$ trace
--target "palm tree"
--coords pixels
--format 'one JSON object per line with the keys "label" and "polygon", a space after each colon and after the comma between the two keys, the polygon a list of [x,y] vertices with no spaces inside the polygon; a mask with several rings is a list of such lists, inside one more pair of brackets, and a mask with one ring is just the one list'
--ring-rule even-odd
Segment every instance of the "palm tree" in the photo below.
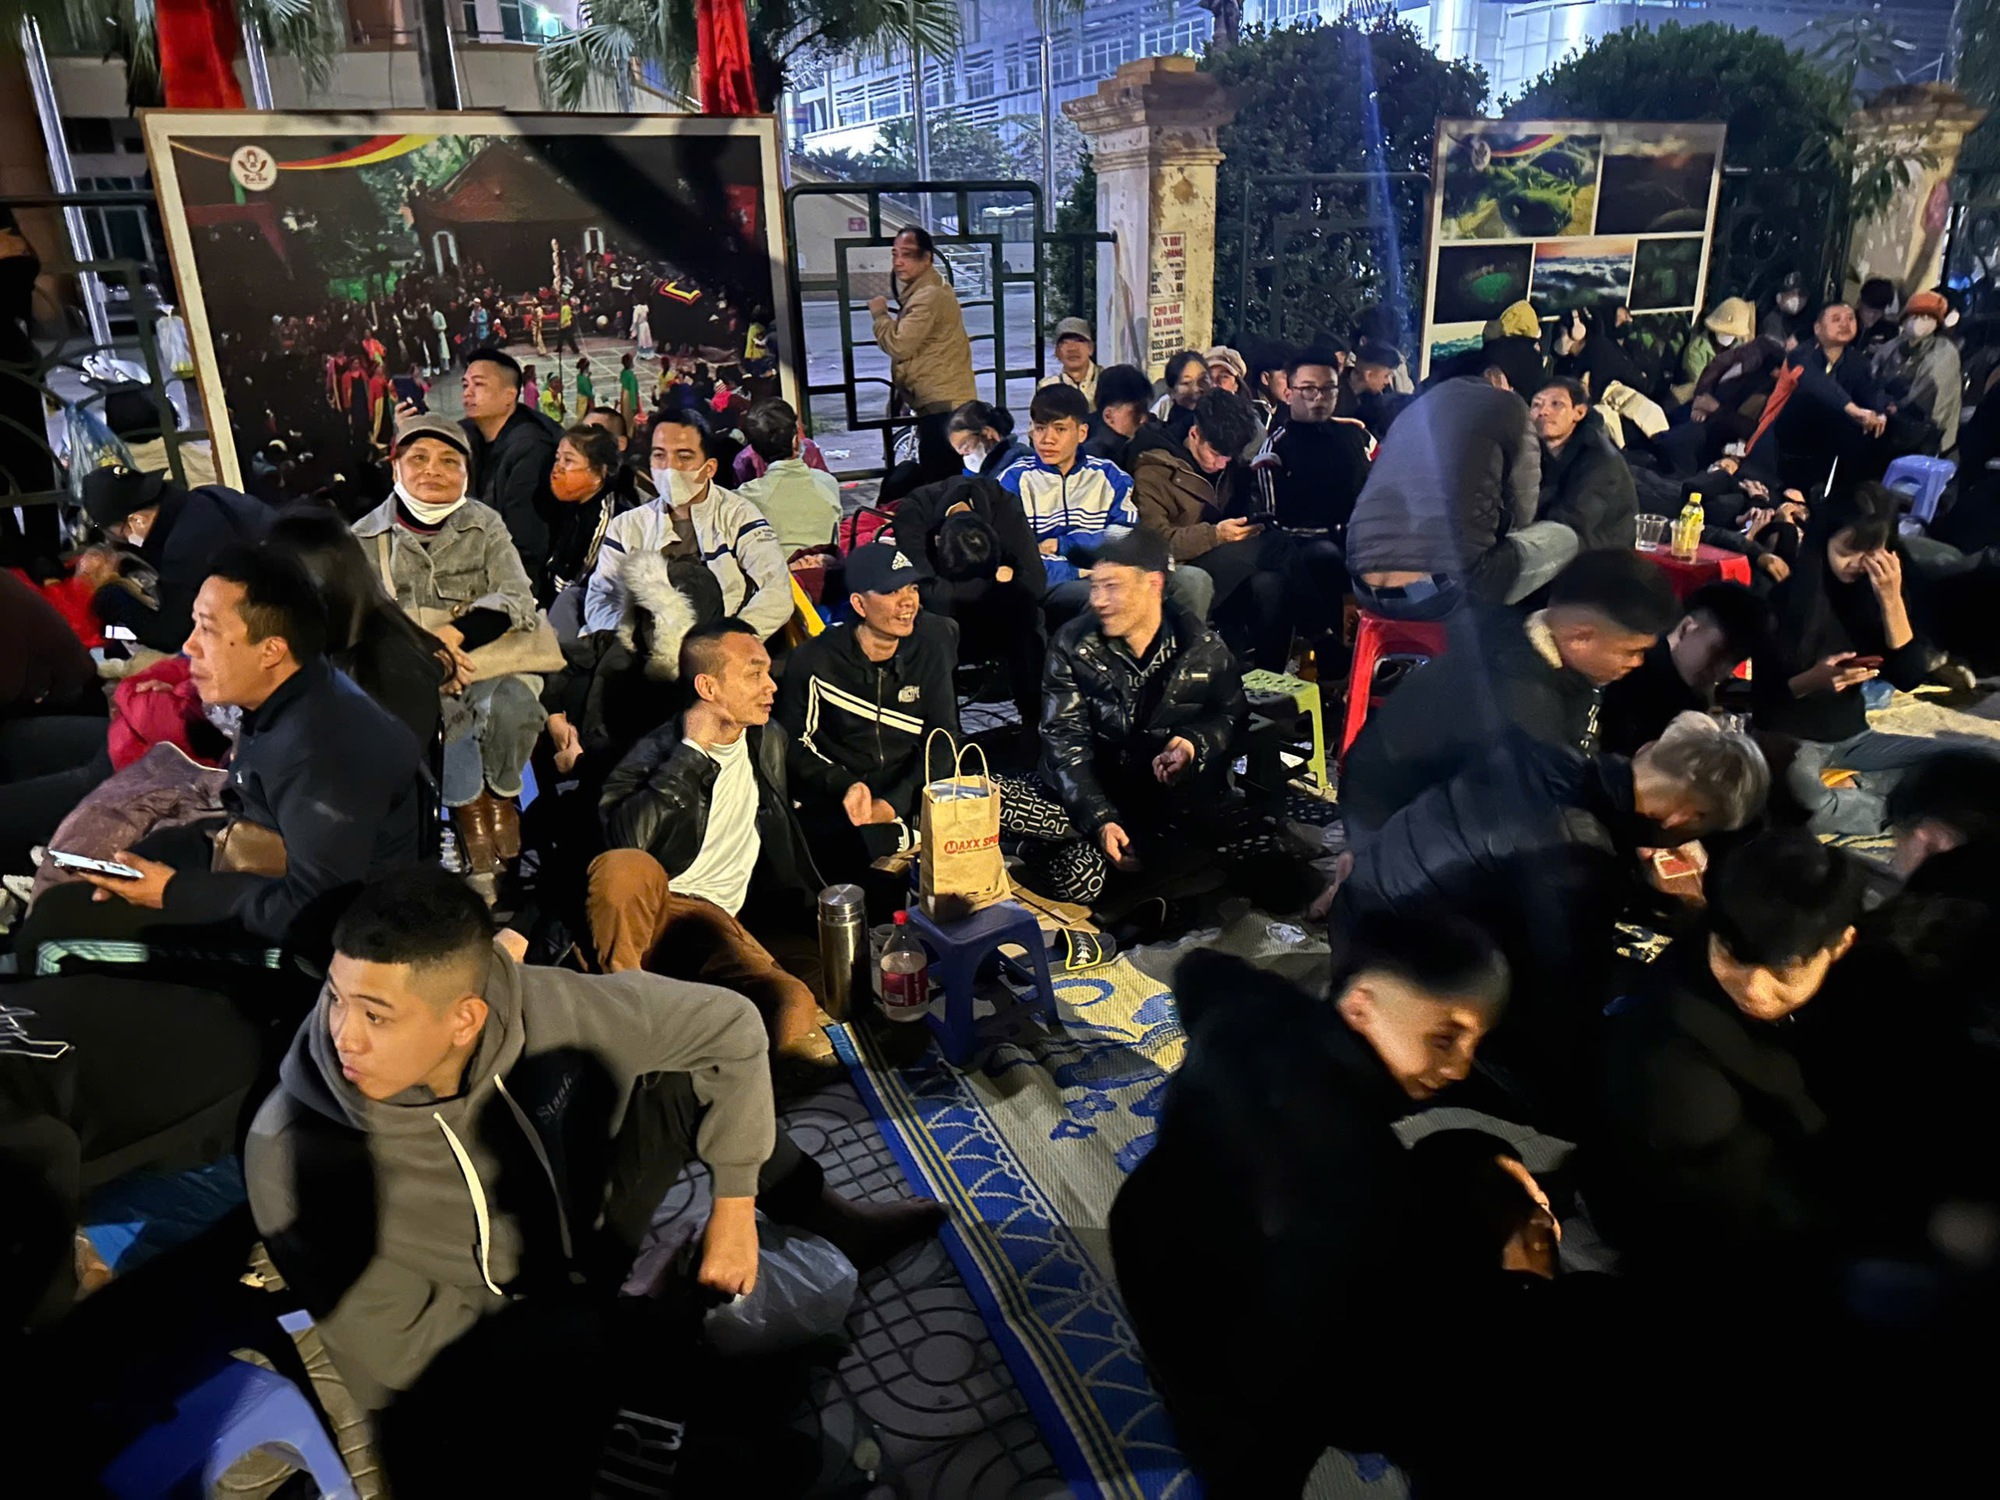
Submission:
{"label": "palm tree", "polygon": [[[99,49],[104,56],[120,56],[127,65],[127,97],[133,105],[158,104],[162,99],[153,0],[0,0],[0,23],[12,37],[24,19],[33,17],[53,43],[59,39],[79,47]],[[237,15],[256,21],[270,50],[290,56],[297,64],[309,93],[328,83],[345,40],[346,16],[341,0],[235,0]]]}
{"label": "palm tree", "polygon": [[[794,64],[816,53],[842,53],[860,49],[891,57],[914,41],[929,55],[945,55],[957,47],[960,35],[957,0],[748,0],[748,20],[758,102],[764,109],[774,109]],[[634,70],[655,69],[669,91],[689,93],[697,59],[694,0],[591,0],[587,25],[544,42],[538,57],[545,104],[557,108],[577,108],[594,79],[628,79]]]}

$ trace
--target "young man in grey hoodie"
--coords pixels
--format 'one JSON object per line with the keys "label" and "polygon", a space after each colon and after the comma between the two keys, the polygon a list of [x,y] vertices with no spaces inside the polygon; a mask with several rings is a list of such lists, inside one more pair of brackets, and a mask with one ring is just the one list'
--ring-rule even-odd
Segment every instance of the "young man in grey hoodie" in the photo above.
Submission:
{"label": "young man in grey hoodie", "polygon": [[[432,866],[375,881],[341,918],[327,980],[249,1134],[244,1163],[253,1216],[276,1265],[312,1314],[335,1365],[359,1404],[390,1419],[475,1399],[490,1421],[521,1399],[541,1438],[567,1425],[566,1448],[585,1461],[616,1405],[603,1385],[621,1302],[616,1295],[656,1209],[693,1150],[713,1172],[714,1206],[697,1260],[699,1283],[724,1297],[750,1293],[758,1275],[756,1211],[823,1235],[864,1266],[934,1233],[943,1213],[935,1202],[856,1205],[827,1190],[819,1167],[776,1128],[763,1024],[748,1000],[727,990],[637,972],[598,977],[518,964],[496,943],[484,902],[461,881]],[[504,1373],[517,1366],[539,1371],[526,1397]],[[474,1348],[480,1390],[457,1388]],[[431,1454],[444,1434],[424,1420]],[[558,1370],[543,1352],[552,1342],[563,1351]]]}

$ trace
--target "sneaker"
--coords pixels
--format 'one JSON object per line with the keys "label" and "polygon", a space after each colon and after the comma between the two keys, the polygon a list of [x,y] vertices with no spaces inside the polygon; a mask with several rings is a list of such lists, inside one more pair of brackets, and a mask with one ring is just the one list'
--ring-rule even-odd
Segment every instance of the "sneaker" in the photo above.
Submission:
{"label": "sneaker", "polygon": [[1049,956],[1052,972],[1061,975],[1074,975],[1107,965],[1116,958],[1119,950],[1117,940],[1110,933],[1094,933],[1065,929],[1052,936],[1049,946]]}

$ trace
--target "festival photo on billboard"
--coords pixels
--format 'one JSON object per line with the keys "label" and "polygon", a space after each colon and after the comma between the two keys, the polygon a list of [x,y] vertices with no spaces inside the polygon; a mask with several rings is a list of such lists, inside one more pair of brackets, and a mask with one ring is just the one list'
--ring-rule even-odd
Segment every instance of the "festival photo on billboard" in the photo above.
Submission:
{"label": "festival photo on billboard", "polygon": [[1443,164],[1442,238],[1447,240],[1536,238],[1588,234],[1592,226],[1601,147],[1599,134],[1513,128],[1503,122],[1451,122],[1440,135],[1439,149]]}
{"label": "festival photo on billboard", "polygon": [[385,453],[398,400],[459,417],[465,354],[498,346],[534,372],[536,405],[566,425],[592,406],[649,411],[663,386],[700,375],[748,398],[798,394],[778,336],[788,326],[781,203],[773,122],[759,118],[416,113],[329,115],[147,111],[144,130],[220,471],[226,482],[278,499],[315,493],[367,469]]}

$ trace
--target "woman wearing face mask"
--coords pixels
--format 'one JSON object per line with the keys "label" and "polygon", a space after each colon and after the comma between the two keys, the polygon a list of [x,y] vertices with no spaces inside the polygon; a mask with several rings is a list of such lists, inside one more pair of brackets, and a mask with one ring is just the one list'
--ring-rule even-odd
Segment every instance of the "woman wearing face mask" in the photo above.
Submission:
{"label": "woman wearing face mask", "polygon": [[473,874],[494,877],[520,853],[519,810],[523,771],[543,723],[540,676],[509,673],[473,682],[476,667],[469,653],[515,630],[532,630],[540,619],[531,583],[503,518],[493,508],[466,496],[470,446],[461,425],[437,414],[408,417],[399,428],[392,460],[395,481],[391,498],[354,525],[363,550],[405,611],[444,610],[453,618],[430,631],[448,650],[452,666],[443,686],[454,702],[446,706],[442,792]]}
{"label": "woman wearing face mask", "polygon": [[1789,350],[1794,344],[1809,340],[1817,312],[1801,274],[1795,271],[1787,273],[1772,296],[1758,327],[1760,335],[1774,339]]}
{"label": "woman wearing face mask", "polygon": [[570,427],[559,442],[550,475],[550,491],[560,507],[551,522],[551,550],[547,591],[551,600],[571,584],[588,577],[595,567],[604,536],[617,506],[616,481],[619,465],[618,441],[612,433],[591,424]]}
{"label": "woman wearing face mask", "polygon": [[1690,332],[1683,352],[1680,371],[1681,380],[1671,389],[1675,402],[1683,405],[1691,401],[1704,373],[1719,355],[1754,337],[1754,312],[1749,303],[1740,297],[1729,297],[1718,304],[1701,324]]}
{"label": "woman wearing face mask", "polygon": [[1949,457],[1958,443],[1962,405],[1963,380],[1959,351],[1940,331],[1950,309],[1943,295],[1928,290],[1910,297],[1903,310],[1899,337],[1883,344],[1874,356],[1878,378],[1899,395],[1898,410],[1907,413],[1921,413],[1936,424],[1939,434],[1936,452]]}
{"label": "woman wearing face mask", "polygon": [[1013,462],[1026,456],[1026,450],[1014,437],[1014,420],[1005,409],[977,400],[963,404],[953,415],[948,428],[949,442],[961,458],[965,472],[974,476],[994,478]]}
{"label": "woman wearing face mask", "polygon": [[1596,315],[1577,308],[1558,321],[1553,368],[1556,376],[1582,381],[1592,398],[1599,398],[1614,382],[1644,394],[1646,379],[1633,359],[1612,337]]}

